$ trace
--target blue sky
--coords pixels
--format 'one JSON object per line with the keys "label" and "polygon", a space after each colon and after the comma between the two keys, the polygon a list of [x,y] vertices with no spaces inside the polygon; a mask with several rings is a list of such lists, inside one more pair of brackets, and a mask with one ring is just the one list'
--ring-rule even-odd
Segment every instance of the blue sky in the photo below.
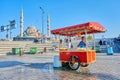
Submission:
{"label": "blue sky", "polygon": [[[59,28],[73,25],[88,22],[98,22],[106,28],[107,30],[105,33],[99,34],[96,35],[97,38],[102,38],[102,35],[105,35],[103,36],[108,38],[113,37],[118,37],[118,36],[120,33],[120,9],[119,9],[120,7],[119,2],[120,4],[120,0],[0,0],[0,26],[9,24],[9,20],[16,20],[16,29],[13,29],[12,32],[12,37],[17,36],[20,32],[20,10],[23,9],[24,13],[24,31],[29,25],[33,25],[42,32],[42,18],[41,11],[39,7],[41,6],[44,10],[45,11],[44,18],[44,33],[47,34],[47,30],[46,32],[47,26],[47,17],[48,13],[50,15],[51,23],[51,30]],[[5,38],[6,34],[6,30],[5,32],[0,32],[0,39],[3,38]]]}

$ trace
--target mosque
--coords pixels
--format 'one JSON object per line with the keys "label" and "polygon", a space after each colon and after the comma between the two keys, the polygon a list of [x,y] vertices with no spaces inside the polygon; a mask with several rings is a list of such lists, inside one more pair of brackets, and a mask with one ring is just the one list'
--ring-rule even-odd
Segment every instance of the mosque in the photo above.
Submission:
{"label": "mosque", "polygon": [[47,16],[47,35],[42,34],[40,31],[41,30],[35,29],[37,28],[33,25],[28,26],[26,30],[24,32],[24,19],[23,10],[21,10],[20,17],[20,34],[18,36],[14,37],[13,36],[13,41],[32,41],[36,38],[41,39],[42,37],[46,38],[50,38],[50,16]]}

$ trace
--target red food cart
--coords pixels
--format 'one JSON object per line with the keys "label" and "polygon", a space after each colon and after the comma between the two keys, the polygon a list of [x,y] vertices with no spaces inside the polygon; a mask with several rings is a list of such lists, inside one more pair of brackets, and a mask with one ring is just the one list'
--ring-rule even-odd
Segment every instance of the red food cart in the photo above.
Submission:
{"label": "red food cart", "polygon": [[[80,47],[80,49],[72,50],[68,50],[65,48],[59,49],[60,60],[62,64],[63,65],[64,65],[68,64],[71,69],[76,70],[81,66],[82,67],[86,67],[91,63],[95,62],[96,60],[96,51],[94,50],[92,50],[87,47],[85,49],[81,49]],[[75,25],[62,28],[53,30],[50,32],[55,35],[59,35],[72,37],[78,35],[79,32],[81,35],[85,35],[87,41],[87,34],[92,34],[104,32],[106,31],[104,27],[98,23],[96,22],[87,22],[87,23]],[[94,45],[95,47],[95,44]]]}

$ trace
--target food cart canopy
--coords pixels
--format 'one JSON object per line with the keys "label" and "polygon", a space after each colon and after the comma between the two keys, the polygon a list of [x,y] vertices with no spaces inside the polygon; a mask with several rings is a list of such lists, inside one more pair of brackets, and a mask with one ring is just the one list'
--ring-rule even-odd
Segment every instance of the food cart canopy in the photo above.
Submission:
{"label": "food cart canopy", "polygon": [[69,36],[71,37],[77,35],[79,32],[81,35],[85,34],[86,31],[88,33],[86,34],[100,33],[107,31],[106,30],[102,25],[97,22],[88,22],[86,23],[80,24],[66,27],[53,30],[51,30],[51,33],[56,35]]}

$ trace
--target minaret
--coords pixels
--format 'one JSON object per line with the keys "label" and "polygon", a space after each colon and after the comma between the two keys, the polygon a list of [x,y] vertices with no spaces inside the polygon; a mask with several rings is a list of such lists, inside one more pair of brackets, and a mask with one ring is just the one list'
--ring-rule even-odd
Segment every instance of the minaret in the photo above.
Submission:
{"label": "minaret", "polygon": [[24,21],[23,10],[22,8],[20,15],[20,37],[23,37],[23,33],[24,23],[23,25]]}
{"label": "minaret", "polygon": [[47,19],[47,36],[50,37],[50,16],[48,14]]}

